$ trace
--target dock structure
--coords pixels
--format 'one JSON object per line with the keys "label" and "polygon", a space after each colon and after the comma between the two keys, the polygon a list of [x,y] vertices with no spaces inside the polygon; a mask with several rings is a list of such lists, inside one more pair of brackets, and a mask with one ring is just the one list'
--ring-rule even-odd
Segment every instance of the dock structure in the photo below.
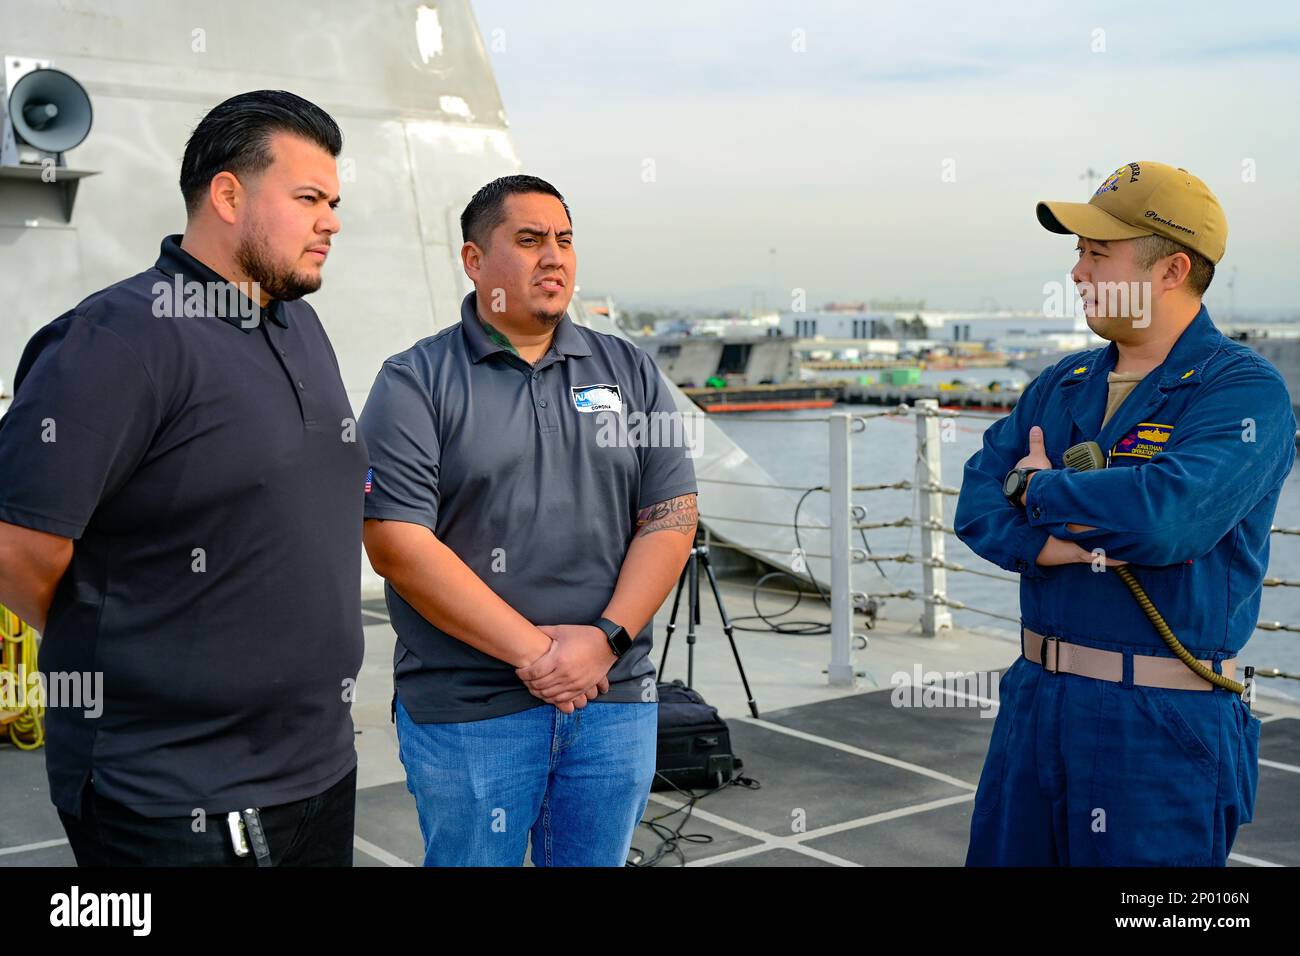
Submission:
{"label": "dock structure", "polygon": [[992,410],[1005,413],[1015,406],[1020,394],[1019,390],[978,388],[940,388],[934,385],[861,384],[831,381],[804,381],[785,384],[740,385],[717,388],[688,387],[680,390],[703,411],[712,414],[794,410],[812,408],[829,408],[837,404],[888,406],[909,406],[924,400],[935,400],[942,407]]}
{"label": "dock structure", "polygon": [[887,405],[912,405],[921,400],[936,400],[940,406],[1008,411],[1015,406],[1021,393],[1018,389],[995,389],[962,387],[941,389],[936,385],[907,385],[843,383],[841,387],[841,402],[848,404]]}
{"label": "dock structure", "polygon": [[843,387],[838,383],[801,382],[803,383],[732,386],[721,388],[682,388],[683,394],[703,410],[711,414],[765,411],[783,411],[816,408],[829,408],[843,400]]}
{"label": "dock structure", "polygon": [[713,377],[723,377],[731,384],[747,386],[798,381],[800,364],[793,340],[781,337],[746,334],[721,336],[639,336],[633,339],[637,346],[652,356],[667,379],[676,385],[687,388],[702,387]]}

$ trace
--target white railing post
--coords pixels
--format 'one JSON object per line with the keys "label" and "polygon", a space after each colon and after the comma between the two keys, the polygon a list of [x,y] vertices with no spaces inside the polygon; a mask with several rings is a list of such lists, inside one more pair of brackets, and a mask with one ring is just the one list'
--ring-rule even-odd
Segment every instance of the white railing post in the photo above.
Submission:
{"label": "white railing post", "polygon": [[834,413],[829,416],[829,482],[830,492],[831,616],[832,654],[828,670],[829,686],[856,687],[856,676],[850,656],[853,619],[850,566],[852,559],[850,539],[852,473],[850,440],[852,419],[848,413]]}
{"label": "white railing post", "polygon": [[916,402],[917,433],[919,472],[918,476],[920,508],[922,569],[924,602],[921,620],[922,636],[935,637],[941,629],[952,629],[951,612],[936,600],[946,598],[946,571],[938,562],[944,561],[944,533],[942,529],[944,514],[943,494],[940,490],[941,483],[940,425],[937,399],[923,399]]}

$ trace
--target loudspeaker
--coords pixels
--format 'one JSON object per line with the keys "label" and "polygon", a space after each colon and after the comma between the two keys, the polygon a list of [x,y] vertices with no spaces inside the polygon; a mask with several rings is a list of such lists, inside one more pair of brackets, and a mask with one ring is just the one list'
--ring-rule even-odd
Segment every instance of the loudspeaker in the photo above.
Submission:
{"label": "loudspeaker", "polygon": [[9,98],[9,111],[16,137],[41,151],[61,153],[80,145],[91,129],[93,115],[90,98],[82,86],[68,74],[56,69],[38,69],[24,75],[17,81]]}
{"label": "loudspeaker", "polygon": [[67,73],[50,67],[48,61],[5,57],[5,84],[2,103],[4,111],[2,137],[0,141],[0,165],[37,164],[52,157],[58,166],[64,165],[62,154],[82,143],[91,130],[93,113],[90,97],[80,83]]}

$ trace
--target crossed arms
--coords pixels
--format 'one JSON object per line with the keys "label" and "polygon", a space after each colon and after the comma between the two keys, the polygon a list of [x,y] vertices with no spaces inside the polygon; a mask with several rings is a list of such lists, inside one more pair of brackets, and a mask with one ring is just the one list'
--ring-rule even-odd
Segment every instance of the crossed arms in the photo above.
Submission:
{"label": "crossed arms", "polygon": [[[958,536],[980,555],[1006,569],[1042,577],[1042,565],[1093,561],[1092,549],[1102,549],[1106,565],[1128,562],[1157,566],[1174,564],[1206,554],[1288,474],[1295,457],[1295,422],[1285,384],[1277,374],[1244,359],[1218,373],[1183,412],[1167,448],[1140,466],[1108,468],[1089,472],[1051,468],[1040,441],[1030,439],[1032,421],[1039,417],[1046,374],[1035,380],[1010,415],[987,428],[983,447],[966,465],[954,523]],[[1031,477],[1023,508],[1008,507],[1000,488],[1006,472],[1019,465],[1049,466]]]}

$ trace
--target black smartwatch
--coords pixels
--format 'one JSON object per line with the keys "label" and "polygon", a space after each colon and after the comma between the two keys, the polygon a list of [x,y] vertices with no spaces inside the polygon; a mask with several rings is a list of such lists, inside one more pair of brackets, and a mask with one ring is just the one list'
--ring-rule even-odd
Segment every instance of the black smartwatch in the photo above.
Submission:
{"label": "black smartwatch", "polygon": [[622,657],[632,645],[633,639],[622,626],[602,617],[593,624],[605,633],[609,646],[616,657]]}
{"label": "black smartwatch", "polygon": [[1004,480],[1003,493],[1007,500],[1014,505],[1020,507],[1020,497],[1024,492],[1031,474],[1043,469],[1031,467],[1015,468],[1008,473]]}

